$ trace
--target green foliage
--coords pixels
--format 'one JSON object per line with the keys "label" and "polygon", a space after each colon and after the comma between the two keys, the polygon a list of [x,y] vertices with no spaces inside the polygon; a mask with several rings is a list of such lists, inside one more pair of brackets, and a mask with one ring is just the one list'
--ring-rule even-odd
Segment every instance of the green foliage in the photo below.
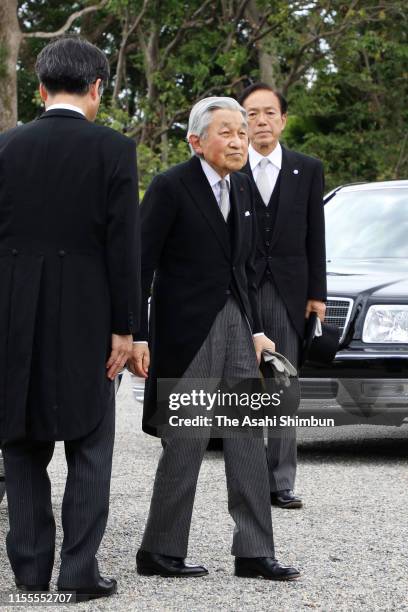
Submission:
{"label": "green foliage", "polygon": [[169,158],[167,163],[164,163],[159,154],[145,144],[138,145],[138,160],[139,182],[141,191],[145,191],[155,175],[166,170],[170,167],[174,165],[188,160],[190,156],[189,148],[185,140],[178,140],[171,143],[169,147]]}
{"label": "green foliage", "polygon": [[312,87],[308,87],[306,83],[298,82],[290,93],[291,108],[295,108],[297,115],[289,124],[285,135],[288,145],[321,158],[325,163],[327,184],[330,188],[346,182],[400,178],[408,177],[408,160],[406,147],[408,131],[408,109],[406,103],[408,92],[406,69],[408,62],[407,33],[404,22],[398,23],[397,14],[387,13],[368,23],[350,30],[331,53],[330,63],[324,58]]}
{"label": "green foliage", "polygon": [[[259,58],[261,51],[270,57],[274,80],[287,96],[289,103],[289,118],[283,141],[290,147],[321,158],[325,164],[327,188],[346,182],[408,176],[408,81],[407,8],[405,0],[379,3],[375,0],[360,0],[353,9],[342,0],[259,0],[250,3],[253,13],[244,12],[236,19],[241,0],[165,0],[150,0],[140,24],[128,37],[119,97],[112,101],[118,58],[124,26],[130,27],[141,10],[143,0],[110,0],[104,9],[90,14],[73,24],[71,31],[78,31],[105,51],[110,61],[112,72],[111,84],[105,94],[97,121],[127,134],[138,142],[141,188],[145,190],[154,174],[188,158],[189,152],[184,139],[189,109],[203,95],[237,95],[249,79],[239,82],[243,74],[255,81],[262,75]],[[77,2],[73,5],[55,0],[19,0],[19,17],[24,29],[53,31],[59,28],[73,11],[84,7],[88,2]],[[18,73],[19,119],[27,122],[37,115],[38,101],[33,94],[37,86],[34,70],[35,57],[47,40],[28,39],[21,48]],[[0,72],[2,64],[2,52],[0,48]]]}

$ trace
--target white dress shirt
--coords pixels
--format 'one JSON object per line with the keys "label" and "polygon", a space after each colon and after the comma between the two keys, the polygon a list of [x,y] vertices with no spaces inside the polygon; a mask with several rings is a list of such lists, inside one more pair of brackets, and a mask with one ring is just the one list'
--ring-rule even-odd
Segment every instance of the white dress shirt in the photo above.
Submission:
{"label": "white dress shirt", "polygon": [[77,112],[85,116],[85,114],[82,109],[74,105],[69,104],[65,103],[56,103],[58,104],[54,104],[47,107],[46,112],[57,109],[69,110]]}
{"label": "white dress shirt", "polygon": [[259,162],[266,157],[270,162],[266,168],[267,175],[270,182],[271,192],[272,193],[282,166],[282,149],[280,143],[278,142],[274,150],[267,156],[263,156],[250,145],[248,150],[250,167],[255,181],[256,183],[259,169]]}
{"label": "white dress shirt", "polygon": [[[203,171],[213,191],[215,198],[220,206],[221,191],[220,182],[222,178],[212,167],[211,165],[202,158],[199,157]],[[230,191],[230,176],[228,173],[224,178],[227,182],[228,187],[228,191]]]}

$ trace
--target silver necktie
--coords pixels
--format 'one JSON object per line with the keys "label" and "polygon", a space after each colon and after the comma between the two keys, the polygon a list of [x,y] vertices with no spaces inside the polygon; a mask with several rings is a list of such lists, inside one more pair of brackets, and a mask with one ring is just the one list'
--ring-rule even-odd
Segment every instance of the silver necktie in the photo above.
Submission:
{"label": "silver necktie", "polygon": [[225,221],[227,221],[230,209],[230,205],[228,185],[226,179],[219,180],[220,188],[220,199],[219,204],[220,210],[223,216]]}
{"label": "silver necktie", "polygon": [[272,194],[272,190],[269,178],[267,173],[266,168],[270,162],[267,158],[263,158],[259,163],[259,168],[257,176],[256,183],[258,189],[265,205],[268,206]]}

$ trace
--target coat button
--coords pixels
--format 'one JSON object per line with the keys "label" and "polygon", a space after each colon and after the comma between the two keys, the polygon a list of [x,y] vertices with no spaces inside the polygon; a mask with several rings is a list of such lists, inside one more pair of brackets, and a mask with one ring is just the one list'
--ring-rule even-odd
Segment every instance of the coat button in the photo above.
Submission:
{"label": "coat button", "polygon": [[231,293],[231,292],[228,288],[225,292],[226,295],[230,295]]}
{"label": "coat button", "polygon": [[232,271],[235,271],[236,269],[236,267],[234,266],[232,266]]}
{"label": "coat button", "polygon": [[60,250],[58,253],[58,254],[60,257],[64,257],[66,254],[67,253],[63,250]]}
{"label": "coat button", "polygon": [[18,250],[16,249],[12,249],[12,255],[14,256],[18,255]]}
{"label": "coat button", "polygon": [[270,213],[266,213],[265,215],[267,219],[268,218],[270,217]]}
{"label": "coat button", "polygon": [[266,246],[269,246],[271,244],[269,243],[271,242],[267,241],[265,242]]}

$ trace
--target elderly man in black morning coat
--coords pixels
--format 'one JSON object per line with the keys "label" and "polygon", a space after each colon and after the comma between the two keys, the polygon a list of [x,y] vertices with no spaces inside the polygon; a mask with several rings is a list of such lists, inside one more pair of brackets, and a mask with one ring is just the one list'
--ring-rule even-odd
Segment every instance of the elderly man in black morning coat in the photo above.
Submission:
{"label": "elderly man in black morning coat", "polygon": [[64,440],[68,472],[62,508],[63,538],[58,588],[76,592],[77,600],[111,595],[116,589],[116,580],[101,578],[95,556],[106,527],[114,434],[114,378],[132,351],[132,333],[138,325],[140,294],[140,251],[135,143],[111,129],[93,124],[109,73],[108,61],[101,51],[84,40],[68,37],[52,42],[41,51],[36,66],[46,111],[38,120],[0,135],[0,436],[3,444],[10,526],[6,547],[18,588],[25,590],[48,590],[54,561],[55,527],[47,467],[53,455],[55,440]]}
{"label": "elderly man in black morning coat", "polygon": [[[141,327],[136,336],[132,366],[136,373],[147,378],[143,424],[145,432],[157,434],[151,420],[157,408],[157,380],[163,378],[206,379],[259,377],[257,360],[263,348],[275,346],[264,334],[259,320],[253,259],[255,230],[252,190],[248,177],[237,172],[246,161],[248,141],[245,110],[232,98],[214,98],[203,99],[192,108],[187,135],[194,154],[191,159],[156,177],[148,188],[141,206],[142,230],[142,308]],[[163,450],[156,475],[148,520],[137,559],[138,572],[145,575],[178,576],[200,576],[208,573],[204,566],[185,564],[196,485],[201,463],[208,441],[204,436],[195,438],[179,437],[168,430],[162,437]],[[263,438],[224,438],[224,452],[230,512],[236,524],[232,549],[235,560],[235,571],[238,576],[261,576],[276,580],[292,580],[300,576],[296,569],[280,565],[275,558],[271,518],[267,469]],[[148,329],[148,301],[154,275],[149,334]]]}

